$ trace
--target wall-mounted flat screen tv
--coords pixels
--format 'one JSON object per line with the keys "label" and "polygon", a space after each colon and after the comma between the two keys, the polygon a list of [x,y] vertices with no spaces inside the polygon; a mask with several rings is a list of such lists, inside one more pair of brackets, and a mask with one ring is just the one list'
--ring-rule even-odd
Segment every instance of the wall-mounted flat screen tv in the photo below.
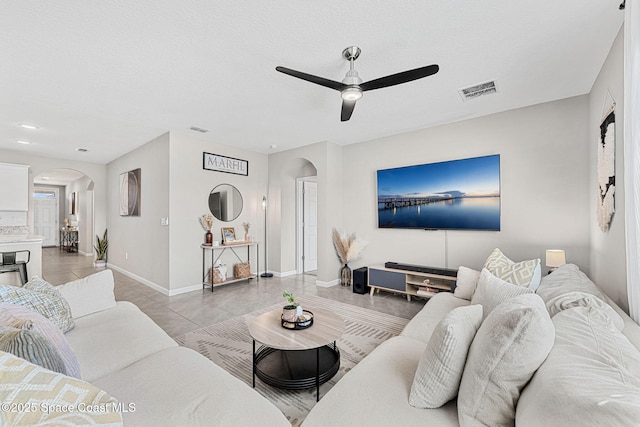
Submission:
{"label": "wall-mounted flat screen tv", "polygon": [[381,170],[377,171],[378,228],[439,229],[474,230],[500,231],[500,155],[491,155],[482,157],[464,159]]}

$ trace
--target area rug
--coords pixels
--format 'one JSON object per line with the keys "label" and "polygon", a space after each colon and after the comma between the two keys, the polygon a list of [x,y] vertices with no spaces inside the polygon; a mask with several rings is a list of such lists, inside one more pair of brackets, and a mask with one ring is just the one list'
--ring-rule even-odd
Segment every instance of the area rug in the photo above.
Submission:
{"label": "area rug", "polygon": [[[386,340],[400,333],[408,321],[402,318],[315,296],[301,296],[297,300],[306,309],[320,308],[330,310],[339,315],[345,320],[345,332],[337,342],[341,355],[341,362],[339,372],[320,388],[320,398],[324,395],[350,370],[377,346]],[[247,323],[259,315],[272,310],[282,308],[282,303],[188,333],[174,338],[180,345],[193,349],[211,360],[250,386],[252,385],[252,339],[248,331]],[[298,426],[316,403],[315,388],[304,390],[281,390],[265,384],[256,378],[256,390],[278,407],[294,426]]]}

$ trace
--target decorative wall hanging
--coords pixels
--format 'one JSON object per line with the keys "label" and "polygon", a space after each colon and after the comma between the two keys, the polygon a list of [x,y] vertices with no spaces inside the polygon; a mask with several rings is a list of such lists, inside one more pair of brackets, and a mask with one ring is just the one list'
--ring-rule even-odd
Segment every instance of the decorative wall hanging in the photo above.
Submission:
{"label": "decorative wall hanging", "polygon": [[208,170],[229,173],[248,176],[248,161],[246,160],[239,159],[203,152],[203,169]]}
{"label": "decorative wall hanging", "polygon": [[139,168],[120,174],[120,216],[140,216],[141,186],[141,169]]}
{"label": "decorative wall hanging", "polygon": [[616,104],[609,92],[607,95],[610,100],[609,104],[605,99],[605,106],[600,126],[600,134],[598,143],[597,164],[597,169],[599,192],[597,212],[598,222],[601,230],[606,233],[609,229],[615,212],[615,108]]}

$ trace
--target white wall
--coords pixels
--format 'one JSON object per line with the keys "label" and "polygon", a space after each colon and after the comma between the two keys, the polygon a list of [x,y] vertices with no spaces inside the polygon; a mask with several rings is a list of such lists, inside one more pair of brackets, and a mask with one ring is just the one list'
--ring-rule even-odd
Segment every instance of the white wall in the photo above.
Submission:
{"label": "white wall", "polygon": [[[297,177],[306,176],[314,167],[317,172],[318,199],[318,284],[323,285],[336,284],[340,266],[334,251],[331,239],[331,227],[341,227],[343,210],[342,202],[343,186],[343,178],[342,147],[330,142],[324,142],[269,155],[269,198],[270,202],[269,217],[269,251],[269,267],[277,273],[287,274],[296,270],[296,204],[295,181]],[[312,163],[312,169],[306,162]]]}
{"label": "white wall", "polygon": [[[53,158],[40,156],[28,153],[5,150],[0,150],[0,161],[10,163],[14,163],[30,165],[29,174],[29,194],[33,194],[33,178],[41,173],[55,169],[70,169],[75,170],[84,174],[94,182],[95,202],[95,230],[104,230],[107,224],[107,190],[106,165],[96,163],[84,162]],[[33,231],[34,225],[33,198],[29,197],[28,227]]]}
{"label": "white wall", "polygon": [[[588,192],[590,148],[587,129],[588,103],[585,95],[414,132],[347,146],[343,150],[343,178],[344,196],[342,204],[345,231],[353,232],[369,242],[362,259],[352,263],[354,267],[390,261],[453,268],[463,265],[479,269],[493,248],[498,247],[514,260],[540,257],[544,263],[545,248],[565,248],[569,260],[589,272],[589,223],[591,206]],[[411,165],[482,156],[492,154],[501,154],[501,231],[434,231],[377,229],[376,170]],[[481,98],[471,102],[482,102]]]}
{"label": "white wall", "polygon": [[[237,237],[241,238],[244,234],[242,223],[247,222],[251,223],[250,234],[262,242],[264,234],[264,215],[261,205],[263,195],[267,194],[268,164],[267,155],[246,150],[223,144],[207,141],[191,136],[172,132],[170,136],[170,181],[168,186],[170,195],[170,250],[169,254],[170,266],[170,293],[179,293],[187,290],[199,288],[202,282],[202,250],[200,246],[204,241],[205,232],[199,222],[200,216],[209,212],[208,201],[210,192],[219,184],[232,184],[240,191],[243,201],[243,210],[236,220],[229,222],[214,221],[213,232],[215,240],[221,241],[221,227],[234,227]],[[241,159],[249,161],[248,176],[212,171],[203,169],[203,152]],[[229,256],[225,261],[229,270],[237,260],[227,250]],[[251,250],[251,270],[255,272],[257,261]],[[263,245],[260,249],[260,269],[264,269]],[[245,257],[245,248],[238,253]]]}
{"label": "white wall", "polygon": [[[169,227],[161,225],[160,217],[169,217],[169,134],[167,133],[107,164],[108,189],[108,233],[109,239],[108,264],[138,279],[162,292],[166,293],[170,290],[169,275]],[[119,216],[120,183],[120,174],[141,168],[141,187],[140,216]],[[101,237],[104,229],[96,227],[96,231]]]}
{"label": "white wall", "polygon": [[[591,277],[619,306],[628,311],[626,280],[625,224],[624,175],[624,99],[623,84],[624,46],[623,29],[621,29],[589,95],[589,137],[588,144],[590,157],[589,204],[591,244]],[[615,163],[616,173],[615,212],[609,231],[605,233],[600,230],[596,214],[598,198],[597,163],[597,148],[600,137],[600,125],[604,104],[610,102],[608,91],[616,102],[616,124],[615,128],[616,138],[616,159]]]}
{"label": "white wall", "polygon": [[[91,198],[93,197],[92,180],[85,175],[66,186],[66,190],[61,194],[66,194],[65,203],[64,201],[66,217],[78,221],[78,249],[80,253],[89,254],[93,254],[94,234],[92,227],[92,219],[93,213],[91,204],[92,204]],[[78,212],[72,216],[69,209],[70,207],[71,193],[77,192],[78,196]],[[103,230],[95,230],[102,236]]]}

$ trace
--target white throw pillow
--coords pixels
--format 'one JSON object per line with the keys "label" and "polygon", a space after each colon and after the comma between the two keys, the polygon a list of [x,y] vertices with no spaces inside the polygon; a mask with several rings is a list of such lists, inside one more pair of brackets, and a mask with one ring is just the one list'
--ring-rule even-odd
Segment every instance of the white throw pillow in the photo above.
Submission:
{"label": "white throw pillow", "polygon": [[483,307],[483,315],[485,319],[493,309],[503,302],[511,298],[524,294],[534,293],[534,291],[528,288],[514,285],[499,278],[491,274],[487,269],[482,269],[476,290],[471,300],[471,304],[481,304]]}
{"label": "white throw pillow", "polygon": [[478,329],[482,322],[482,307],[477,304],[453,309],[438,323],[421,358],[414,377],[409,398],[410,405],[419,408],[438,408],[451,400],[457,395],[469,348]]}
{"label": "white throw pillow", "polygon": [[516,423],[519,427],[564,426],[598,427],[603,426],[637,426],[640,421],[640,353],[601,311],[593,307],[576,307],[560,312],[552,319],[556,330],[556,340],[551,352],[523,391],[516,409]]}
{"label": "white throw pillow", "polygon": [[458,413],[460,426],[501,426],[514,425],[516,407],[521,391],[548,355],[554,343],[555,335],[554,327],[542,299],[533,293],[512,298],[495,308],[481,325],[470,348],[459,391],[458,402]]}
{"label": "white throw pillow", "polygon": [[475,270],[468,268],[464,266],[460,266],[457,273],[456,287],[454,291],[454,296],[470,301],[476,289],[477,283],[480,276],[480,271]]}
{"label": "white throw pillow", "polygon": [[56,287],[68,302],[71,308],[71,312],[74,318],[79,318],[100,311],[115,307],[114,282],[113,274],[111,270],[105,270],[80,279]]}
{"label": "white throw pillow", "polygon": [[497,277],[515,285],[529,287],[534,290],[539,286],[541,278],[541,273],[540,258],[527,260],[516,263],[507,257],[497,247],[485,262],[484,267]]}

